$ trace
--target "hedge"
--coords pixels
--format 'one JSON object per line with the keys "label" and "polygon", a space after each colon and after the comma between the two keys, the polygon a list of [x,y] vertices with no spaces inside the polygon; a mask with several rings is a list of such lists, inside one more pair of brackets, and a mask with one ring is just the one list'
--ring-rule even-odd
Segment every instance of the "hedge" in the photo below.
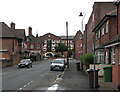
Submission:
{"label": "hedge", "polygon": [[94,63],[94,59],[93,54],[85,54],[81,56],[80,55],[80,59],[81,63],[82,63],[86,65],[93,64]]}

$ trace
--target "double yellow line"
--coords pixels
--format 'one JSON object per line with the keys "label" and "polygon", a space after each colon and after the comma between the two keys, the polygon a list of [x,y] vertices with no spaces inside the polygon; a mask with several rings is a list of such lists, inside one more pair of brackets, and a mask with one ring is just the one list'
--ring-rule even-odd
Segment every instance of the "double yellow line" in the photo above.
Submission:
{"label": "double yellow line", "polygon": [[[61,77],[58,76],[53,83],[55,84],[57,82],[58,78],[61,78],[62,79],[65,72],[66,71],[62,72],[62,73]],[[66,70],[66,69],[65,68],[65,70]]]}

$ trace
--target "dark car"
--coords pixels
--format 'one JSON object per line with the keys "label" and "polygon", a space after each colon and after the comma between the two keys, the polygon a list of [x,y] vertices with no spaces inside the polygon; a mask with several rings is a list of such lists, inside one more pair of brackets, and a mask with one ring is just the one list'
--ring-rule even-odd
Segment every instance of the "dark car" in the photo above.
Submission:
{"label": "dark car", "polygon": [[52,61],[51,64],[50,70],[52,71],[53,70],[60,70],[64,71],[65,67],[65,63],[64,59],[56,59]]}
{"label": "dark car", "polygon": [[32,69],[32,61],[29,59],[23,59],[23,61],[22,59],[18,65],[18,68],[25,67],[30,68],[31,67]]}

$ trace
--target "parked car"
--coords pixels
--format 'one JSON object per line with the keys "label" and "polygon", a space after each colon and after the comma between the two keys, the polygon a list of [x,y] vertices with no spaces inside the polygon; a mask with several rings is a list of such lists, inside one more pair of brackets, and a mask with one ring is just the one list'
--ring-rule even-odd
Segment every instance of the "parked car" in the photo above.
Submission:
{"label": "parked car", "polygon": [[51,64],[50,68],[51,72],[53,70],[60,70],[64,71],[65,67],[65,63],[64,59],[56,59],[52,61]]}
{"label": "parked car", "polygon": [[31,67],[32,69],[32,61],[29,59],[23,59],[23,61],[22,59],[18,65],[18,68],[25,67],[30,68]]}

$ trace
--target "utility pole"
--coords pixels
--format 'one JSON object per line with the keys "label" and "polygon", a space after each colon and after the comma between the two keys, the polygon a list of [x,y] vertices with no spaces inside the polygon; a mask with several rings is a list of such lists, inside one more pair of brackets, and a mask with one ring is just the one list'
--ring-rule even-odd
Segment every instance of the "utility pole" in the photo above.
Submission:
{"label": "utility pole", "polygon": [[67,36],[66,34],[67,38],[67,68],[69,68],[69,63],[68,50],[68,22],[66,22],[66,32]]}

